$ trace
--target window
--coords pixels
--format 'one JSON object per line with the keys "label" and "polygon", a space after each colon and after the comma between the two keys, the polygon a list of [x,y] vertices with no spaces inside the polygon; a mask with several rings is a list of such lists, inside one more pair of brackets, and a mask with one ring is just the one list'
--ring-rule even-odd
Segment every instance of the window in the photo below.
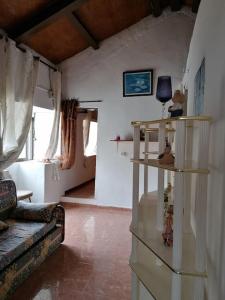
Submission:
{"label": "window", "polygon": [[[37,160],[41,160],[44,158],[47,148],[48,147],[51,134],[53,121],[54,119],[54,110],[44,109],[45,108],[34,107],[33,111],[34,115],[34,131],[33,152],[33,159]],[[60,155],[60,134],[59,136],[59,140],[56,155]]]}
{"label": "window", "polygon": [[92,156],[96,155],[97,151],[97,128],[98,130],[97,122],[91,121],[90,124],[89,134],[88,139],[88,143],[86,147],[84,152],[85,156]]}
{"label": "window", "polygon": [[[42,160],[44,157],[49,143],[52,127],[54,116],[54,110],[45,109],[34,106],[33,109],[33,113],[32,122],[30,130],[27,141],[19,157],[18,161],[28,160],[29,159]],[[56,155],[60,155],[61,151],[61,147],[60,143],[61,141],[61,137],[59,133],[59,140]]]}
{"label": "window", "polygon": [[32,152],[33,154],[33,132],[32,134],[33,129],[33,125],[32,125],[34,121],[33,117],[32,120],[31,126],[29,131],[27,140],[19,157],[17,161],[21,161],[30,160],[33,158]]}

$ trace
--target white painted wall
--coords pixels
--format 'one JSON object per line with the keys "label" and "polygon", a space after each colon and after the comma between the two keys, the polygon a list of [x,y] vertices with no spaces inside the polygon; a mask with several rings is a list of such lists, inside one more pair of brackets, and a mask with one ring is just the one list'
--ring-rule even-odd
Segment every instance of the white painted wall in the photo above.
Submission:
{"label": "white painted wall", "polygon": [[194,78],[204,56],[206,60],[205,104],[204,114],[213,116],[213,119],[210,139],[210,164],[208,208],[207,243],[208,269],[208,278],[207,283],[209,300],[218,300],[225,299],[225,216],[225,135],[225,61],[224,57],[225,49],[225,4],[224,0],[202,0],[196,22],[190,48],[187,64],[186,72],[184,80],[188,88],[189,97],[188,102],[188,114],[193,115],[194,83]]}
{"label": "white painted wall", "polygon": [[[12,165],[8,169],[12,178],[15,182],[18,190],[29,190],[33,192],[32,201],[33,202],[38,202],[42,203],[46,202],[50,202],[51,201],[45,201],[45,188],[44,190],[45,184],[45,164],[41,162],[31,161],[27,161],[25,162],[17,162]],[[57,199],[51,202],[57,202],[59,200]]]}
{"label": "white painted wall", "polygon": [[104,41],[101,45],[100,49],[96,51],[90,48],[71,58],[62,63],[63,85],[63,93],[65,97],[74,97],[83,100],[91,100],[100,99],[104,102],[92,105],[98,108],[98,118],[99,124],[97,165],[96,176],[96,204],[123,207],[131,207],[131,193],[132,185],[130,156],[123,157],[117,152],[116,145],[109,140],[119,135],[123,138],[132,135],[131,121],[139,119],[144,120],[155,119],[161,117],[161,106],[154,96],[122,98],[122,71],[150,68],[154,68],[154,95],[157,76],[169,74],[173,77],[173,85],[175,89],[182,79],[194,23],[194,19],[189,10],[185,9],[177,14],[167,11],[159,18],[148,17],[118,34]]}

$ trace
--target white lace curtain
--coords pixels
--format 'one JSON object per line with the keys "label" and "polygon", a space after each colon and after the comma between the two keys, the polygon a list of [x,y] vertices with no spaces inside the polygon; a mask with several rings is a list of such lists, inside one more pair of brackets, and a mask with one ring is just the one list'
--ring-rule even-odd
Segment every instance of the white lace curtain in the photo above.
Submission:
{"label": "white lace curtain", "polygon": [[9,39],[4,38],[0,40],[0,172],[1,172],[17,160],[26,142],[32,118],[33,97],[37,79],[39,61],[33,58],[31,51],[23,52],[16,48],[15,42]]}
{"label": "white lace curtain", "polygon": [[46,160],[53,159],[56,152],[59,138],[59,126],[60,120],[61,100],[61,73],[58,71],[54,71],[50,70],[50,79],[52,90],[53,101],[55,113],[54,115],[54,119],[49,143],[48,148],[46,152],[45,157]]}

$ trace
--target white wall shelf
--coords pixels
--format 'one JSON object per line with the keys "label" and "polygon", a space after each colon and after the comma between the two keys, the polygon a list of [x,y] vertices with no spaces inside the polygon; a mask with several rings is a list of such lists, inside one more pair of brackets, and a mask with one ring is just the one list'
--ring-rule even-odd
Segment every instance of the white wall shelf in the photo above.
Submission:
{"label": "white wall shelf", "polygon": [[[141,164],[150,166],[167,170],[175,172],[195,173],[209,174],[209,170],[207,169],[201,169],[197,167],[197,163],[193,161],[185,161],[184,167],[182,168],[178,168],[171,164],[165,165],[167,164],[160,164],[158,159],[136,159],[131,159],[131,162]],[[150,153],[151,154],[156,154],[154,153]],[[148,154],[148,153],[144,153],[144,154]]]}
{"label": "white wall shelf", "polygon": [[[186,300],[199,299],[201,298],[195,298],[196,293],[201,289],[201,287],[204,283],[204,278],[192,276],[179,275],[170,271],[164,264],[160,264],[155,257],[151,254],[146,254],[140,251],[139,253],[143,255],[143,256],[148,255],[148,263],[144,262],[134,262],[130,261],[130,265],[131,269],[136,275],[138,279],[145,287],[148,291],[151,296],[155,299],[165,300],[172,299],[172,300],[179,299]],[[179,291],[179,296],[174,294],[173,290],[175,286],[180,286]]]}
{"label": "white wall shelf", "polygon": [[[130,228],[132,235],[132,251],[130,261],[132,271],[132,300],[141,300],[139,290],[141,282],[156,300],[180,300],[193,299],[204,300],[205,287],[204,282],[207,276],[206,253],[207,184],[209,171],[208,166],[208,155],[209,133],[211,118],[207,116],[192,116],[149,121],[138,121],[132,122],[134,129],[134,138],[133,167],[133,199],[132,222]],[[166,179],[170,183],[173,176],[173,191],[172,195],[173,213],[173,247],[164,246],[162,235],[164,229],[164,192],[166,185]],[[170,143],[174,144],[173,151],[175,158],[174,164],[164,165],[157,159],[150,159],[149,154],[163,153],[165,146],[165,140],[166,136]],[[150,166],[158,169],[158,192],[149,194],[148,187]],[[153,150],[149,141],[149,136],[152,131],[158,131],[158,151]],[[144,194],[140,196],[139,189],[140,165],[144,165]],[[145,152],[140,151],[140,129],[145,131]],[[193,151],[193,143],[198,144],[198,151]],[[197,135],[197,141],[193,136],[193,130]],[[193,178],[197,179],[197,184],[193,184]],[[142,153],[144,158],[140,157]]]}
{"label": "white wall shelf", "polygon": [[173,258],[172,247],[165,247],[162,241],[162,235],[161,231],[157,230],[156,225],[157,194],[158,193],[152,192],[145,195],[143,195],[140,200],[139,211],[138,210],[139,219],[138,224],[135,228],[131,223],[130,229],[131,233],[140,241],[151,251],[166,265],[174,272],[178,274],[206,277],[206,273],[198,272],[195,268],[195,248],[196,246],[194,234],[192,232],[183,234],[183,246],[184,250],[183,254],[181,267],[178,269],[173,266]]}

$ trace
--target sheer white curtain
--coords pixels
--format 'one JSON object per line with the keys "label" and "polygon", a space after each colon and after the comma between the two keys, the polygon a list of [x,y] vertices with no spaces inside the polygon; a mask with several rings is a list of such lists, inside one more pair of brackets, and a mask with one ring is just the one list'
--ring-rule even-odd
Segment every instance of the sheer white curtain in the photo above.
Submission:
{"label": "sheer white curtain", "polygon": [[91,120],[92,116],[92,114],[89,110],[89,112],[87,112],[85,119],[83,121],[83,142],[84,154],[86,157],[86,151],[88,144],[89,139],[90,125]]}
{"label": "sheer white curtain", "polygon": [[53,159],[57,149],[57,148],[59,136],[59,126],[60,120],[61,100],[61,73],[58,71],[52,71],[51,69],[50,78],[52,89],[54,108],[55,111],[53,125],[50,139],[48,148],[45,155],[45,160]]}
{"label": "sheer white curtain", "polygon": [[9,39],[4,38],[0,40],[0,172],[1,172],[17,160],[23,148],[27,138],[32,118],[33,97],[36,84],[39,62],[33,58],[31,51],[23,52],[16,48],[15,42]]}

